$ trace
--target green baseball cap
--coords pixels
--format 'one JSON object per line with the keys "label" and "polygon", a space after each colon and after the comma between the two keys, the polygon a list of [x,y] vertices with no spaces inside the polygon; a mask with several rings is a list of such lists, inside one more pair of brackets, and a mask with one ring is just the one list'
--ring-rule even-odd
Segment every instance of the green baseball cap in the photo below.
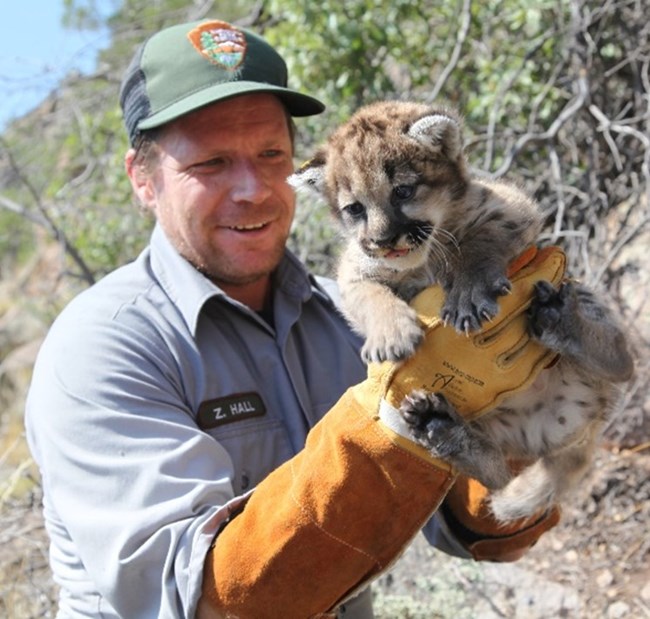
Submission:
{"label": "green baseball cap", "polygon": [[120,103],[130,141],[132,145],[141,131],[158,127],[206,105],[240,95],[254,93],[270,93],[276,95],[284,104],[292,116],[308,116],[321,113],[326,107],[315,98],[287,88],[288,77],[286,64],[278,52],[263,39],[254,33],[223,21],[211,20],[193,22],[169,27],[153,35],[139,48],[127,70],[120,92]]}

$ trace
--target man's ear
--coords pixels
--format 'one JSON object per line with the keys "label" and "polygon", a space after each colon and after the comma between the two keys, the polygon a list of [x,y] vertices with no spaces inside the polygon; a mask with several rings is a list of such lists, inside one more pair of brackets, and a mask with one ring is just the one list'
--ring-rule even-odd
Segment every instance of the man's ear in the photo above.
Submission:
{"label": "man's ear", "polygon": [[143,207],[153,212],[155,211],[155,194],[153,190],[153,180],[150,174],[145,171],[142,166],[135,163],[135,157],[136,153],[135,149],[131,148],[127,152],[125,156],[125,168],[131,184],[135,196]]}
{"label": "man's ear", "polygon": [[461,157],[463,147],[462,143],[461,128],[459,122],[450,116],[439,113],[435,113],[423,117],[416,121],[409,129],[407,134],[428,148],[444,155],[450,160],[455,161]]}
{"label": "man's ear", "polygon": [[287,181],[295,190],[306,190],[315,194],[322,199],[326,197],[325,169],[326,165],[326,157],[325,152],[320,150],[313,158],[302,164],[298,170],[288,177]]}

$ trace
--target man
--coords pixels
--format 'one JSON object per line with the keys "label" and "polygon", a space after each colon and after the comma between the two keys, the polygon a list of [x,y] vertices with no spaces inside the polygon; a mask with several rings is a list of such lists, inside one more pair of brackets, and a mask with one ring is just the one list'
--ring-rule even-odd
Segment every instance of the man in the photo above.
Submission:
{"label": "man", "polygon": [[[469,506],[467,486],[447,465],[402,437],[387,393],[402,380],[400,373],[380,367],[369,380],[358,356],[359,343],[338,314],[328,293],[285,248],[294,211],[294,197],[285,180],[293,169],[292,117],[316,114],[324,108],[317,100],[287,88],[285,62],[263,39],[221,21],[175,25],[150,38],[137,53],[122,84],[121,101],[132,147],[126,155],[126,169],[137,198],[158,220],[149,246],[136,261],[119,269],[74,300],[55,322],[38,357],[25,418],[30,446],[42,472],[45,522],[51,539],[51,565],[61,590],[59,617],[293,617],[326,616],[373,617],[367,583],[388,567],[422,526],[432,543],[461,556],[499,560],[516,559],[558,519],[555,513],[503,530]],[[431,518],[443,500],[443,516]]]}

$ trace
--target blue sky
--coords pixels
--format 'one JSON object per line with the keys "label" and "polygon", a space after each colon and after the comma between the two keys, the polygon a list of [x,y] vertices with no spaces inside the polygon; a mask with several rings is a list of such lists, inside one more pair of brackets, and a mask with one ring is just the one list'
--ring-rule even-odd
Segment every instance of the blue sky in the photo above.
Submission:
{"label": "blue sky", "polygon": [[61,0],[4,0],[0,13],[0,107],[0,131],[9,119],[21,116],[42,101],[47,95],[70,70],[77,69],[87,73],[95,67],[97,51],[108,43],[106,35],[95,32],[80,32],[64,30],[61,26],[61,18],[63,9]]}

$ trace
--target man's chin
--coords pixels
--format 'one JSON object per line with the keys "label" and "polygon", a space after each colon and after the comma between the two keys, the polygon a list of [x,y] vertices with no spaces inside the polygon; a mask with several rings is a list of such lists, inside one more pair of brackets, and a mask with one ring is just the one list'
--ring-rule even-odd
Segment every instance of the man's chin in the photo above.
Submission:
{"label": "man's chin", "polygon": [[276,256],[272,256],[265,260],[259,260],[259,256],[255,256],[256,260],[252,263],[250,261],[244,264],[240,260],[237,265],[231,264],[207,265],[199,269],[206,277],[218,285],[222,284],[230,286],[248,286],[267,279],[275,270],[282,259],[283,252]]}

